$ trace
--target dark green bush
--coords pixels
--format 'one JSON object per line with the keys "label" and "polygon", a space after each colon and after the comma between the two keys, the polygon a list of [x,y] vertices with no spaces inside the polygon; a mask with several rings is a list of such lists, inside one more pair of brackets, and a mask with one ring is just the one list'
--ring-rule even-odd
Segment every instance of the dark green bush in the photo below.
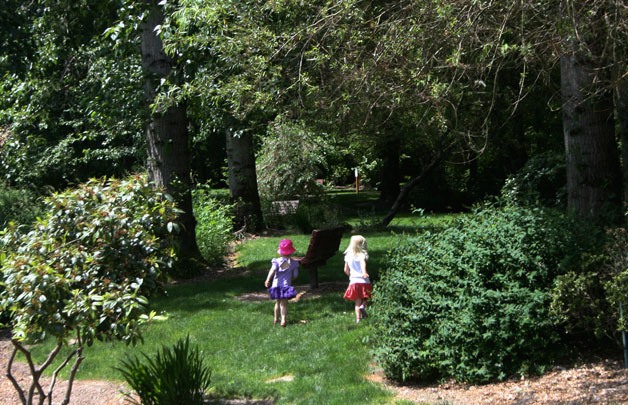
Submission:
{"label": "dark green bush", "polygon": [[387,266],[382,269],[380,282],[375,286],[374,307],[377,311],[376,332],[378,339],[376,354],[387,375],[396,380],[427,380],[452,377],[459,381],[480,382],[503,379],[515,374],[527,374],[542,371],[561,347],[561,335],[549,314],[552,287],[555,279],[579,252],[571,221],[555,211],[511,207],[501,208],[487,207],[462,217],[444,231],[408,237],[390,253]]}
{"label": "dark green bush", "polygon": [[508,178],[502,188],[501,193],[502,198],[511,203],[519,205],[541,205],[551,207],[564,207],[566,204],[566,177],[565,160],[564,156],[553,152],[536,155],[533,157],[514,175]]}
{"label": "dark green bush", "polygon": [[11,220],[19,225],[31,225],[34,221],[43,211],[43,203],[30,191],[26,189],[17,189],[0,187],[0,229],[5,227]]}
{"label": "dark green bush", "polygon": [[140,398],[140,403],[128,395],[129,401],[134,404],[153,405],[181,404],[192,405],[202,405],[204,401],[204,394],[210,385],[211,371],[204,363],[202,354],[196,346],[190,346],[189,335],[185,340],[181,339],[171,348],[164,347],[152,358],[141,352],[142,361],[137,355],[121,362],[122,366],[118,369],[122,374],[125,380]]}
{"label": "dark green bush", "polygon": [[625,316],[621,317],[619,311],[620,305],[626,306],[628,302],[628,229],[624,227],[608,228],[605,234],[598,233],[596,238],[603,246],[598,254],[585,256],[580,266],[572,266],[568,272],[558,277],[554,289],[551,309],[554,316],[559,319],[572,338],[585,342],[596,343],[600,346],[600,341],[615,341],[620,346],[618,330],[625,330],[628,326]]}
{"label": "dark green bush", "polygon": [[[608,263],[607,268],[609,276],[604,286],[610,304],[615,311],[617,321],[616,325],[618,331],[628,331],[628,228],[624,227],[620,227],[609,231],[609,241],[606,246],[608,258]],[[620,315],[618,309],[621,305],[623,307]]]}

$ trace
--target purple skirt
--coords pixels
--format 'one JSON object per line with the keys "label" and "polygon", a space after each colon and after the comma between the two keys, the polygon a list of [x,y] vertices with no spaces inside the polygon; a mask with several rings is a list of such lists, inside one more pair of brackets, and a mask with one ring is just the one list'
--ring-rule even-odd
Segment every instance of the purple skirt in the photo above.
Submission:
{"label": "purple skirt", "polygon": [[275,300],[278,299],[289,299],[293,298],[298,294],[293,286],[282,286],[280,287],[272,287],[268,289],[269,294],[271,299]]}

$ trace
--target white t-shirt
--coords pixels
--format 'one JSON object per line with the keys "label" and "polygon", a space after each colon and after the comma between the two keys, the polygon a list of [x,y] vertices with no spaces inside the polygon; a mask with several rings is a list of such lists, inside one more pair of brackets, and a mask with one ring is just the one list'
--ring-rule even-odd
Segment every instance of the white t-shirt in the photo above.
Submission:
{"label": "white t-shirt", "polygon": [[361,264],[361,260],[365,260],[364,254],[359,254],[355,256],[353,254],[347,253],[344,259],[348,266],[350,270],[349,278],[350,284],[361,283],[366,283],[370,284],[370,280],[367,278],[362,277],[365,273],[365,269],[362,268]]}

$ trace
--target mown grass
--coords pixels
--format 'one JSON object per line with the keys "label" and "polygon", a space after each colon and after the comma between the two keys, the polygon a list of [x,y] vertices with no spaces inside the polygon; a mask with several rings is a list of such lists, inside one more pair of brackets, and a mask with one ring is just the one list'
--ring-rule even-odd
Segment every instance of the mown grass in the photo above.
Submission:
{"label": "mown grass", "polygon": [[[373,371],[371,328],[368,321],[355,325],[351,302],[343,300],[341,293],[326,294],[317,299],[309,299],[289,304],[289,324],[286,329],[272,325],[272,300],[242,301],[237,298],[244,293],[265,292],[263,283],[280,239],[287,237],[292,239],[299,255],[304,255],[309,242],[309,234],[284,234],[253,239],[239,245],[236,265],[247,269],[246,276],[182,283],[168,287],[166,295],[152,299],[152,307],[166,319],[148,324],[143,333],[144,343],[131,347],[118,342],[108,343],[97,342],[85,351],[85,358],[78,379],[96,379],[123,380],[117,369],[122,359],[142,352],[152,357],[163,345],[170,346],[189,335],[192,344],[199,346],[212,370],[212,396],[216,398],[240,398],[273,399],[278,404],[380,404],[395,403],[392,394],[383,387],[366,379],[366,375]],[[427,218],[409,215],[398,219],[392,231],[367,226],[364,215],[346,219],[368,239],[370,259],[367,265],[375,283],[385,263],[386,252],[399,241],[399,234],[439,226],[448,219],[441,218],[431,222]],[[342,270],[343,260],[340,252],[319,269],[319,282],[347,282]],[[295,284],[307,285],[309,280],[307,272],[303,270]],[[42,359],[50,348],[46,343],[35,349]],[[351,235],[345,233],[339,250],[344,251]],[[282,377],[289,381],[272,381]]]}
{"label": "mown grass", "polygon": [[[273,398],[279,403],[326,404],[355,403],[387,403],[392,399],[389,392],[364,378],[370,370],[369,336],[371,331],[367,323],[355,325],[349,306],[336,294],[326,295],[319,299],[303,300],[289,305],[289,324],[287,329],[272,325],[272,302],[268,300],[256,302],[244,302],[237,299],[238,295],[259,290],[264,277],[257,275],[252,277],[179,285],[168,288],[168,295],[154,300],[154,309],[166,316],[165,320],[153,323],[144,330],[144,343],[135,347],[129,347],[119,343],[97,343],[87,349],[78,379],[122,380],[116,369],[124,358],[142,352],[152,356],[163,345],[171,346],[178,340],[189,335],[191,342],[200,348],[212,370],[212,396],[219,398]],[[41,358],[50,347],[43,344],[37,352]],[[286,377],[292,381],[271,382],[279,377]]]}

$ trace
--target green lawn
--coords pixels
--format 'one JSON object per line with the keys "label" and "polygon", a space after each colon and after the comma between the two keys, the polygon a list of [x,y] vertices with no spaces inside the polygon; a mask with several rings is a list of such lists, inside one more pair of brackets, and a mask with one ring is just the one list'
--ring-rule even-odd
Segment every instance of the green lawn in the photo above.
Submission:
{"label": "green lawn", "polygon": [[[351,303],[342,299],[341,294],[329,294],[317,299],[311,299],[289,304],[289,324],[287,329],[272,325],[272,301],[242,302],[236,298],[243,293],[264,292],[263,282],[280,237],[269,237],[252,240],[242,246],[238,264],[250,268],[251,276],[212,281],[181,284],[168,288],[168,295],[153,300],[154,310],[167,316],[165,320],[155,322],[147,326],[144,333],[144,343],[135,347],[128,347],[121,343],[97,343],[86,351],[78,379],[122,379],[115,369],[127,355],[143,352],[151,356],[163,345],[170,345],[189,334],[191,341],[203,351],[212,370],[213,397],[273,398],[280,404],[343,404],[350,403],[373,404],[392,403],[392,395],[382,387],[368,381],[363,377],[373,368],[369,342],[370,328],[368,323],[355,324]],[[395,239],[386,234],[374,234],[368,238],[372,246],[372,267],[377,268],[387,247]],[[342,270],[342,254],[337,254],[320,271],[320,282],[345,280]],[[293,239],[300,252],[307,248],[308,235],[283,235]],[[308,284],[308,274],[303,270],[296,284]],[[268,382],[279,377],[287,377],[291,382]],[[346,235],[342,243],[343,250],[350,235]],[[38,356],[43,356],[47,345],[43,346]]]}
{"label": "green lawn", "polygon": [[[152,357],[162,345],[170,346],[189,335],[191,342],[200,348],[212,370],[212,396],[218,398],[237,398],[274,399],[277,404],[384,404],[395,403],[392,393],[364,378],[373,368],[370,319],[360,324],[355,325],[352,304],[344,300],[341,293],[332,293],[317,299],[306,299],[289,305],[289,324],[287,329],[272,325],[272,300],[241,301],[236,298],[243,293],[266,292],[263,283],[280,239],[287,237],[292,239],[299,255],[304,255],[309,242],[309,235],[287,234],[254,239],[239,245],[237,266],[247,268],[246,276],[209,281],[176,284],[168,288],[167,295],[152,299],[153,308],[166,319],[151,323],[145,328],[143,344],[131,348],[120,343],[98,343],[87,349],[78,378],[121,380],[121,375],[115,369],[125,357],[142,352]],[[386,231],[371,231],[365,226],[362,233],[368,240],[370,259],[368,263],[369,272],[376,283],[385,261],[386,252],[399,241],[399,229],[403,232],[438,226],[444,219],[431,223],[432,219],[408,216],[398,218],[400,228]],[[339,253],[319,270],[319,282],[347,281],[342,269],[343,263],[342,255],[351,235],[343,235]],[[308,285],[308,274],[303,270],[295,284]],[[41,358],[49,347],[44,344],[36,352]],[[290,381],[271,381],[283,377]]]}

